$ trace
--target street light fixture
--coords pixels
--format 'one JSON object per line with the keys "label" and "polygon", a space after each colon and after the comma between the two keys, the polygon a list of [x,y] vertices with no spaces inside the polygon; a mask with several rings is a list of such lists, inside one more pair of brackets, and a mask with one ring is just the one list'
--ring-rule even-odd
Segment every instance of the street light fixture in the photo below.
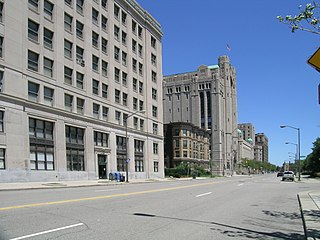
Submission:
{"label": "street light fixture", "polygon": [[[297,151],[298,163],[298,181],[302,180],[301,179],[301,175],[300,162],[300,128],[295,127],[287,125],[281,125],[280,128],[287,128],[285,127],[291,128],[295,130],[297,130],[297,137],[298,143],[294,145],[298,146],[297,147]],[[285,143],[288,144],[290,143]]]}
{"label": "street light fixture", "polygon": [[125,127],[126,143],[126,149],[125,147],[126,153],[126,161],[125,159],[126,165],[126,180],[127,184],[129,182],[128,179],[128,164],[129,160],[128,155],[128,135],[127,137],[128,133],[128,121],[127,123],[128,118],[135,115],[139,113],[144,113],[147,111],[145,110],[138,110],[127,116],[126,116],[124,120],[125,120]]}

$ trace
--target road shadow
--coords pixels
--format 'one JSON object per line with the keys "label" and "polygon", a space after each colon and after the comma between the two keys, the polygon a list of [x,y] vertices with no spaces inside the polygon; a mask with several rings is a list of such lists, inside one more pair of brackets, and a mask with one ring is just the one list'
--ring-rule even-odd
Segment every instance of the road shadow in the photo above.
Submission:
{"label": "road shadow", "polygon": [[157,218],[172,220],[202,224],[207,224],[212,227],[209,228],[214,231],[218,231],[223,234],[228,236],[230,238],[242,238],[264,240],[278,239],[279,240],[303,240],[305,239],[303,234],[293,233],[285,233],[278,231],[270,232],[256,231],[251,229],[245,228],[240,227],[227,224],[216,222],[205,221],[189,219],[179,218],[164,216],[157,215],[145,213],[135,213],[132,215],[140,217]]}

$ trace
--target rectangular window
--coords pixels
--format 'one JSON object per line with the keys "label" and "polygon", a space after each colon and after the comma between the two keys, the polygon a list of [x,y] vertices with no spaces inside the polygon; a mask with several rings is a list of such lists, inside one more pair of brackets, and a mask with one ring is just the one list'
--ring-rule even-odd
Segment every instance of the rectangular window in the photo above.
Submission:
{"label": "rectangular window", "polygon": [[53,100],[54,90],[50,88],[46,87],[44,87],[44,103],[49,106],[53,106]]}
{"label": "rectangular window", "polygon": [[122,52],[122,63],[125,67],[127,64],[127,53],[123,51]]}
{"label": "rectangular window", "polygon": [[152,89],[152,99],[157,100],[157,90],[153,88]]}
{"label": "rectangular window", "polygon": [[114,25],[114,38],[119,41],[119,34],[120,30],[118,26]]}
{"label": "rectangular window", "polygon": [[79,14],[83,14],[83,8],[84,0],[77,0],[76,3],[76,9]]}
{"label": "rectangular window", "polygon": [[83,61],[84,55],[84,49],[78,46],[76,46],[76,55],[77,63],[83,63],[80,61]]}
{"label": "rectangular window", "polygon": [[84,85],[84,74],[83,74],[79,72],[77,72],[76,75],[76,84],[77,88],[83,89]]}
{"label": "rectangular window", "polygon": [[141,26],[138,26],[138,34],[139,38],[142,38],[142,32],[143,30]]}
{"label": "rectangular window", "polygon": [[124,112],[123,117],[123,126],[127,126],[128,114],[125,114]]}
{"label": "rectangular window", "polygon": [[73,43],[65,39],[64,42],[64,56],[67,58],[72,59],[72,49]]}
{"label": "rectangular window", "polygon": [[137,92],[137,79],[135,78],[133,78],[133,91]]}
{"label": "rectangular window", "polygon": [[99,48],[99,34],[95,33],[97,32],[92,31],[92,45],[97,48]]}
{"label": "rectangular window", "polygon": [[108,116],[109,108],[104,106],[103,105],[102,111],[103,109],[102,115],[103,113],[103,119],[104,121],[108,121]]}
{"label": "rectangular window", "polygon": [[84,113],[84,106],[85,100],[80,98],[77,98],[77,113],[83,115]]}
{"label": "rectangular window", "polygon": [[143,76],[143,64],[139,62],[139,75],[142,76]]}
{"label": "rectangular window", "polygon": [[152,80],[153,82],[157,82],[157,76],[156,72],[152,71]]}
{"label": "rectangular window", "polygon": [[94,142],[95,146],[104,147],[108,147],[109,135],[110,134],[100,132],[94,131]]}
{"label": "rectangular window", "polygon": [[4,4],[2,0],[0,3],[0,22],[3,23],[3,10]]}
{"label": "rectangular window", "polygon": [[137,42],[133,39],[132,40],[132,50],[135,54],[136,52],[137,46]]}
{"label": "rectangular window", "polygon": [[156,66],[156,56],[153,54],[151,54],[151,61],[152,65]]}
{"label": "rectangular window", "polygon": [[92,81],[92,93],[96,95],[100,94],[99,93],[99,81],[94,79]]}
{"label": "rectangular window", "polygon": [[107,7],[107,0],[101,0],[101,6],[106,9]]}
{"label": "rectangular window", "polygon": [[143,57],[143,49],[142,45],[138,44],[138,53],[141,58]]}
{"label": "rectangular window", "polygon": [[158,172],[159,170],[159,162],[156,162],[155,160],[154,165],[154,172]]}
{"label": "rectangular window", "polygon": [[93,103],[93,116],[94,118],[99,119],[100,107],[100,105],[95,103]]}
{"label": "rectangular window", "polygon": [[141,100],[139,100],[139,111],[145,110],[144,109],[144,102]]}
{"label": "rectangular window", "polygon": [[120,7],[115,4],[114,5],[114,17],[117,19],[119,19],[120,9]]}
{"label": "rectangular window", "polygon": [[72,31],[72,23],[73,19],[72,16],[71,16],[66,13],[64,15],[64,29],[69,32],[71,33]]}
{"label": "rectangular window", "polygon": [[140,119],[140,130],[143,131],[144,129],[144,120],[142,119]]}
{"label": "rectangular window", "polygon": [[44,64],[43,68],[44,68],[43,70],[45,75],[52,78],[53,76],[53,60],[49,59],[45,57],[44,58]]}
{"label": "rectangular window", "polygon": [[46,0],[44,0],[44,13],[45,17],[49,19],[50,20],[54,19],[53,18],[53,14],[54,4],[53,4],[50,2]]}
{"label": "rectangular window", "polygon": [[66,110],[71,112],[72,111],[73,101],[73,96],[69,95],[70,94],[65,94],[64,98],[65,104],[65,110]]}
{"label": "rectangular window", "polygon": [[157,117],[157,107],[156,106],[152,106],[152,113],[153,117]]}
{"label": "rectangular window", "polygon": [[99,13],[96,9],[92,8],[92,20],[93,24],[98,25],[99,25]]}
{"label": "rectangular window", "polygon": [[80,23],[82,22],[76,21],[76,36],[80,38],[81,39],[83,39],[83,34],[84,24]]}
{"label": "rectangular window", "polygon": [[39,24],[29,19],[28,20],[28,39],[30,40],[34,40],[32,41],[38,42],[39,38],[38,40],[39,34]]}
{"label": "rectangular window", "polygon": [[92,69],[97,72],[99,72],[99,58],[97,56],[93,55],[92,56]]}
{"label": "rectangular window", "polygon": [[66,4],[71,7],[72,7],[72,0],[65,0],[65,4]]}
{"label": "rectangular window", "polygon": [[122,44],[126,46],[127,40],[127,35],[123,30],[122,32]]}
{"label": "rectangular window", "polygon": [[133,58],[132,61],[132,68],[134,72],[137,72],[137,60]]}
{"label": "rectangular window", "polygon": [[128,94],[124,93],[122,95],[122,101],[124,106],[127,106],[127,102]]}
{"label": "rectangular window", "polygon": [[53,49],[53,36],[55,34],[51,31],[45,28],[44,29],[44,35],[43,42],[44,40],[44,45],[46,48]]}
{"label": "rectangular window", "polygon": [[1,148],[0,151],[0,169],[5,169],[5,149]]}
{"label": "rectangular window", "polygon": [[119,48],[115,46],[114,49],[114,59],[118,61],[119,61],[120,49]]}
{"label": "rectangular window", "polygon": [[122,24],[126,25],[127,15],[126,13],[122,11],[122,15],[121,20],[122,20]]}
{"label": "rectangular window", "polygon": [[108,48],[107,50],[108,44],[108,40],[107,40],[103,38],[102,37],[101,44],[101,48],[103,53],[108,54]]}
{"label": "rectangular window", "polygon": [[0,92],[4,91],[3,90],[2,88],[4,77],[4,71],[0,70]]}
{"label": "rectangular window", "polygon": [[103,83],[102,84],[102,97],[106,99],[108,98],[108,85],[107,85]]}
{"label": "rectangular window", "polygon": [[0,132],[4,132],[4,111],[0,111]]}
{"label": "rectangular window", "polygon": [[115,101],[116,103],[120,103],[120,90],[116,89],[115,90]]}
{"label": "rectangular window", "polygon": [[116,83],[117,81],[119,84],[120,80],[120,69],[116,68],[115,69],[114,77]]}
{"label": "rectangular window", "polygon": [[32,82],[28,82],[28,99],[31,101],[37,102],[38,101],[39,91],[39,84],[34,83]]}
{"label": "rectangular window", "polygon": [[138,129],[138,118],[136,117],[134,117],[133,120],[134,129]]}
{"label": "rectangular window", "polygon": [[132,33],[136,35],[137,24],[133,19],[132,22]]}
{"label": "rectangular window", "polygon": [[121,112],[117,111],[115,111],[115,117],[116,123],[120,125],[121,121],[120,122],[121,118]]}
{"label": "rectangular window", "polygon": [[122,73],[122,82],[123,86],[127,86],[127,73],[123,72]]}
{"label": "rectangular window", "polygon": [[151,37],[151,45],[155,50],[156,48],[156,40],[152,35]]}
{"label": "rectangular window", "polygon": [[37,12],[38,12],[39,4],[39,0],[28,0],[28,2],[29,8]]}
{"label": "rectangular window", "polygon": [[84,159],[84,129],[78,128],[76,127],[66,126],[66,148],[67,170],[70,171],[83,171],[85,170]]}
{"label": "rectangular window", "polygon": [[158,134],[158,124],[154,123],[153,124],[153,134]]}
{"label": "rectangular window", "polygon": [[64,69],[64,82],[67,84],[72,85],[73,71],[72,69],[65,66]]}
{"label": "rectangular window", "polygon": [[153,143],[153,153],[154,155],[158,155],[158,143]]}
{"label": "rectangular window", "polygon": [[105,16],[101,15],[101,28],[105,31],[107,32],[108,29],[107,28],[108,24],[107,26],[108,22],[108,20]]}
{"label": "rectangular window", "polygon": [[139,93],[142,94],[143,94],[143,84],[140,80],[139,82]]}
{"label": "rectangular window", "polygon": [[4,39],[1,35],[0,37],[0,58],[3,58],[3,43]]}
{"label": "rectangular window", "polygon": [[106,61],[102,60],[102,75],[105,77],[109,76],[108,75],[108,63]]}
{"label": "rectangular window", "polygon": [[137,110],[138,108],[138,102],[137,98],[133,98],[133,110]]}

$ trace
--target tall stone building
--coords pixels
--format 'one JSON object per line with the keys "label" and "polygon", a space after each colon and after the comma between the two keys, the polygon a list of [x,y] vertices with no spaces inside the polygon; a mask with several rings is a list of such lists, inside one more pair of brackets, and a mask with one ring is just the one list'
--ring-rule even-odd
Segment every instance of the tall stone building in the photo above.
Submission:
{"label": "tall stone building", "polygon": [[0,182],[87,179],[107,178],[110,172],[126,172],[127,155],[129,179],[164,177],[163,144],[162,93],[162,32],[160,24],[133,0],[95,0],[91,1],[79,0],[39,0],[17,1],[8,0],[0,2],[0,148]]}
{"label": "tall stone building", "polygon": [[255,130],[254,126],[250,123],[242,123],[238,125],[238,127],[241,131],[242,132],[243,140],[244,140],[252,144],[253,145],[255,145]]}
{"label": "tall stone building", "polygon": [[196,71],[172,75],[164,77],[163,92],[164,118],[164,123],[167,124],[177,122],[189,122],[200,128],[207,130],[211,130],[211,147],[212,173],[219,175],[232,175],[238,159],[238,135],[237,128],[238,124],[237,119],[237,100],[236,73],[235,69],[230,63],[228,56],[221,56],[218,60],[218,64],[209,66],[202,65]]}
{"label": "tall stone building", "polygon": [[255,143],[257,147],[257,154],[254,154],[258,156],[258,153],[260,153],[261,159],[261,161],[266,162],[268,162],[268,140],[267,136],[263,133],[259,133],[255,134]]}

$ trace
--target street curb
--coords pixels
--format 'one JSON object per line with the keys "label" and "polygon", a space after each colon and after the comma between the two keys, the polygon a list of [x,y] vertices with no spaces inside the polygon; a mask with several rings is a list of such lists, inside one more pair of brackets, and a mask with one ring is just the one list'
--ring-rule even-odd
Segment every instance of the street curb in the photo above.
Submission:
{"label": "street curb", "polygon": [[303,227],[304,231],[305,239],[307,239],[307,231],[305,219],[303,213],[302,205],[301,202],[299,194],[297,194],[298,201],[300,210],[301,217],[302,219]]}

